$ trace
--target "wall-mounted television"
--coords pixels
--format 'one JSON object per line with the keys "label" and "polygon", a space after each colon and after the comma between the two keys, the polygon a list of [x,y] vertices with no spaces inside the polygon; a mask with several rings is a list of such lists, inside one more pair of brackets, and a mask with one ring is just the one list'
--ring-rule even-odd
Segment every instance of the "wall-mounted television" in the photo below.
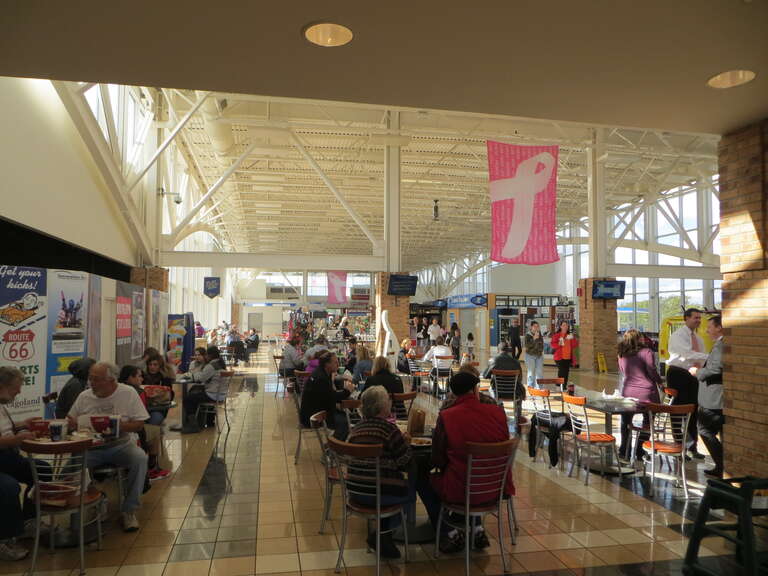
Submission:
{"label": "wall-mounted television", "polygon": [[592,299],[602,299],[606,300],[613,299],[619,300],[624,298],[625,294],[625,281],[613,280],[595,280],[593,284],[592,295]]}
{"label": "wall-mounted television", "polygon": [[417,276],[393,274],[389,276],[389,281],[387,293],[388,295],[401,296],[415,296],[418,278]]}

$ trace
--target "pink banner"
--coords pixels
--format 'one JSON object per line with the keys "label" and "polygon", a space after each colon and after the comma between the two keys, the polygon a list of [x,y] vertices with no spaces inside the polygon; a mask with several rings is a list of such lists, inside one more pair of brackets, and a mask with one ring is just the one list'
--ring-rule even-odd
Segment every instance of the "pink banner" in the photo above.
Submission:
{"label": "pink banner", "polygon": [[329,271],[327,274],[328,296],[327,300],[329,304],[343,304],[347,303],[346,288],[347,273],[340,271]]}
{"label": "pink banner", "polygon": [[558,146],[521,146],[488,141],[487,146],[488,155],[492,222],[491,259],[498,262],[533,265],[540,265],[558,261],[556,237],[556,193]]}

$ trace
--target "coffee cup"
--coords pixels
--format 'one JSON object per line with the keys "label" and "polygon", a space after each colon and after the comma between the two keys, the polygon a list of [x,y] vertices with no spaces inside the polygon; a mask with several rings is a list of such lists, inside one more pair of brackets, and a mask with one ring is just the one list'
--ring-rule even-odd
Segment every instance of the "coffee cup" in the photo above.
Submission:
{"label": "coffee cup", "polygon": [[52,443],[53,442],[63,441],[67,433],[68,424],[66,420],[51,420],[48,427]]}

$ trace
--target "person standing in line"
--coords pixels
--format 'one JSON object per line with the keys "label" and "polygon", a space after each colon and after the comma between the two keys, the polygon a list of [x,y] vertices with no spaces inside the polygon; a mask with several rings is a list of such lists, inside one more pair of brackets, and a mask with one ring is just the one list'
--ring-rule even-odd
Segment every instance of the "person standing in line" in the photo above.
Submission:
{"label": "person standing in line", "polygon": [[[698,396],[699,380],[689,372],[690,368],[700,368],[707,359],[703,340],[696,333],[701,323],[702,314],[700,310],[694,308],[690,308],[684,311],[684,325],[674,332],[670,337],[668,346],[669,352],[669,358],[667,362],[667,383],[669,387],[678,391],[675,404],[698,404]],[[697,411],[691,415],[688,430],[688,437],[686,441],[686,447],[692,458],[704,459],[704,455],[700,454],[697,449],[698,434],[697,429]]]}
{"label": "person standing in line", "polygon": [[438,338],[442,337],[442,329],[436,317],[432,319],[432,324],[428,327],[427,331],[430,343],[430,347],[436,346],[437,340]]}
{"label": "person standing in line", "polygon": [[532,321],[529,330],[525,336],[525,362],[527,370],[527,385],[531,387],[537,387],[537,379],[543,378],[543,357],[544,341],[540,331],[540,327],[538,321]]}
{"label": "person standing in line", "polygon": [[450,346],[452,350],[454,357],[458,363],[460,360],[461,338],[461,332],[458,325],[455,321],[451,326],[449,334],[450,334]]}
{"label": "person standing in line", "polygon": [[714,462],[714,468],[704,471],[708,476],[722,477],[724,469],[723,460],[723,447],[718,435],[722,435],[724,421],[723,408],[723,382],[722,378],[723,368],[722,358],[723,352],[723,332],[721,316],[714,316],[709,319],[707,326],[707,333],[714,342],[713,347],[702,368],[692,367],[688,371],[699,380],[698,402],[698,431]]}
{"label": "person standing in line", "polygon": [[510,325],[508,331],[508,338],[511,350],[516,359],[518,360],[523,350],[520,334],[519,320],[515,317]]}
{"label": "person standing in line", "polygon": [[563,378],[563,391],[567,387],[570,369],[574,359],[574,352],[578,345],[578,341],[571,332],[569,323],[566,320],[560,323],[559,331],[552,335],[551,346],[554,350],[554,359],[558,368],[558,378]]}

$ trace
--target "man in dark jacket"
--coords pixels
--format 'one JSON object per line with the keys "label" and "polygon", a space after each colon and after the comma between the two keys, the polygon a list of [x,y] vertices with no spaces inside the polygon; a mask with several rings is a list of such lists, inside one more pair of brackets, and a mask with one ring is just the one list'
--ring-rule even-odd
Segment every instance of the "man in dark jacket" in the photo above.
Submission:
{"label": "man in dark jacket", "polygon": [[519,358],[523,350],[520,332],[519,322],[517,320],[513,320],[508,331],[508,339],[512,355],[517,359]]}
{"label": "man in dark jacket", "polygon": [[303,425],[309,427],[311,415],[321,411],[326,411],[326,423],[328,427],[334,430],[334,437],[345,442],[349,431],[346,415],[335,407],[337,403],[348,398],[354,388],[353,384],[349,381],[345,381],[343,389],[337,390],[334,384],[334,378],[340,364],[336,355],[328,351],[322,351],[317,357],[320,364],[307,381],[301,396],[300,417]]}
{"label": "man in dark jacket", "polygon": [[97,362],[91,358],[83,358],[71,362],[68,369],[72,376],[65,384],[61,391],[59,392],[56,404],[55,415],[57,419],[65,419],[78,396],[82,392],[87,388],[89,369]]}

